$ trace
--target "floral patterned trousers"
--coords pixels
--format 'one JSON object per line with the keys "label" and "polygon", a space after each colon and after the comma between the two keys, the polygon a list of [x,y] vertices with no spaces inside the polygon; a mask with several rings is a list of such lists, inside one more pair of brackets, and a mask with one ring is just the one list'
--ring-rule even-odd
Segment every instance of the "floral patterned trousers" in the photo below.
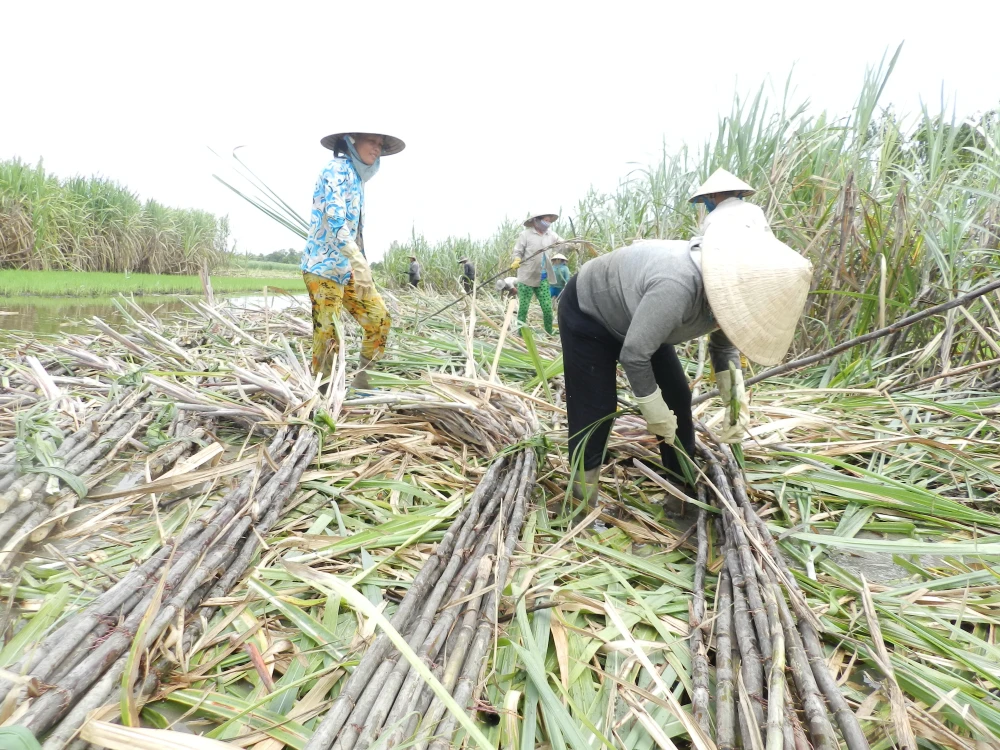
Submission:
{"label": "floral patterned trousers", "polygon": [[304,279],[311,300],[313,329],[312,368],[314,373],[322,373],[325,377],[330,375],[340,345],[335,323],[344,308],[364,330],[361,351],[362,360],[378,360],[384,352],[391,323],[391,318],[381,295],[377,292],[363,301],[356,297],[352,278],[345,286],[334,281],[314,274],[304,273]]}

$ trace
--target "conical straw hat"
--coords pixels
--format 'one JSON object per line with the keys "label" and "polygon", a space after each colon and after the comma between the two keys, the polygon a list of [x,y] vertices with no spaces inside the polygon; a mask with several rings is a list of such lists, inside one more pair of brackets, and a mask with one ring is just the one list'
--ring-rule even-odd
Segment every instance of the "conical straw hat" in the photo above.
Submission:
{"label": "conical straw hat", "polygon": [[359,130],[334,133],[326,136],[321,139],[321,145],[326,148],[332,151],[336,151],[340,146],[339,144],[349,135],[353,135],[364,133],[375,135],[381,135],[383,138],[383,148],[380,156],[387,156],[396,154],[400,152],[405,148],[405,144],[400,138],[389,135],[381,131]]}
{"label": "conical straw hat", "polygon": [[552,221],[553,223],[559,218],[559,214],[554,212],[549,212],[545,213],[538,213],[532,214],[523,222],[523,226],[528,227],[535,219],[539,218],[552,217]]}
{"label": "conical straw hat", "polygon": [[723,331],[735,346],[751,360],[761,365],[774,365],[781,361],[790,347],[798,321],[802,314],[810,287],[812,272],[811,263],[771,234],[757,229],[720,224],[709,227],[702,241],[702,273],[706,294],[713,314]]}
{"label": "conical straw hat", "polygon": [[756,193],[754,188],[725,169],[719,168],[695,191],[689,199],[690,204],[696,202],[698,198],[715,193],[724,192],[735,192],[745,197]]}

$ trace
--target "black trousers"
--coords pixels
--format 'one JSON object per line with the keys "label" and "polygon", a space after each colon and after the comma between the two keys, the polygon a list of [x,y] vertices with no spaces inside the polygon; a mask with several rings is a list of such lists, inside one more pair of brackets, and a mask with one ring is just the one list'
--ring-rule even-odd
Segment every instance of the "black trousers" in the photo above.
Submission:
{"label": "black trousers", "polygon": [[[571,460],[575,460],[579,448],[583,443],[584,469],[591,469],[601,465],[612,423],[608,417],[617,411],[617,368],[622,345],[603,325],[580,309],[576,287],[577,277],[573,275],[560,296],[558,314],[563,356]],[[687,376],[673,346],[664,345],[652,355],[651,363],[655,378],[665,401],[677,418],[677,436],[688,455],[694,455],[695,439],[692,417],[691,393]],[[681,470],[681,460],[674,446],[660,441],[659,446],[663,467],[680,477],[685,476]],[[598,422],[591,433],[587,435],[589,429]]]}
{"label": "black trousers", "polygon": [[472,292],[473,290],[474,281],[468,277],[464,276],[462,278],[462,283],[466,293],[468,294]]}

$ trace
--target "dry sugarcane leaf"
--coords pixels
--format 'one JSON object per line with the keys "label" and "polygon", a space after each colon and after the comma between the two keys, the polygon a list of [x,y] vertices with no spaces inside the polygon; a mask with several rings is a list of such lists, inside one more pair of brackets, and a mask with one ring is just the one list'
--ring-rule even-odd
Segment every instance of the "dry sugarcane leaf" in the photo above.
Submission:
{"label": "dry sugarcane leaf", "polygon": [[113,492],[91,494],[89,500],[103,500],[129,496],[137,496],[147,494],[158,494],[173,492],[227,476],[244,472],[253,469],[260,461],[256,458],[248,458],[212,468],[194,471],[179,476],[160,478],[149,483],[124,490]]}
{"label": "dry sugarcane leaf", "polygon": [[169,730],[128,727],[101,721],[91,721],[83,725],[80,734],[81,739],[94,745],[115,750],[216,750],[233,749],[233,745],[198,735]]}
{"label": "dry sugarcane leaf", "polygon": [[671,711],[685,729],[695,747],[699,750],[716,750],[715,743],[702,730],[690,715],[680,706],[669,687],[664,683],[658,671],[643,650],[638,645],[617,610],[612,599],[605,593],[604,602],[604,610],[624,639],[629,642],[632,653],[643,666],[652,678],[659,691],[669,704]]}

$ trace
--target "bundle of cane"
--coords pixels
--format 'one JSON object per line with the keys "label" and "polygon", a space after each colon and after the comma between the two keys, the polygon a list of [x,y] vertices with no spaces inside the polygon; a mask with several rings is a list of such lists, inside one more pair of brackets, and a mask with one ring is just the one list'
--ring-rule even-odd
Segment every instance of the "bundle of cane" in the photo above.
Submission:
{"label": "bundle of cane", "polygon": [[[508,577],[514,547],[520,535],[536,475],[536,457],[532,450],[520,450],[516,454],[499,458],[490,467],[474,493],[420,571],[390,622],[462,707],[474,704],[490,640],[496,629],[499,602]],[[378,739],[380,746],[448,747],[456,728],[455,720],[409,664],[382,634],[366,652],[308,743],[307,750],[363,750]]]}
{"label": "bundle of cane", "polygon": [[186,527],[181,537],[168,539],[146,560],[136,564],[128,574],[59,627],[7,671],[26,678],[15,681],[0,678],[0,716],[9,717],[44,740],[47,750],[59,750],[70,742],[89,712],[113,700],[112,694],[119,688],[135,639],[141,635],[137,653],[142,654],[155,645],[169,625],[177,621],[178,614],[191,612],[222,586],[231,589],[246,570],[257,547],[277,519],[307,466],[313,461],[319,442],[312,429],[284,426],[276,433],[259,465]]}
{"label": "bundle of cane", "polygon": [[[705,466],[705,480],[697,487],[700,501],[712,500],[721,513],[715,526],[714,547],[722,557],[715,612],[707,612],[705,592],[709,541],[706,511],[700,508],[697,520],[697,550],[694,597],[690,613],[693,713],[703,730],[709,731],[709,639],[714,622],[716,682],[715,707],[716,745],[721,749],[763,747],[767,750],[793,750],[806,746],[834,750],[841,746],[829,714],[833,715],[848,750],[865,750],[870,746],[828,667],[821,644],[819,620],[809,608],[781,550],[748,497],[743,472],[728,446],[720,445],[717,454],[699,443],[698,454]],[[788,685],[786,667],[792,679]]]}

